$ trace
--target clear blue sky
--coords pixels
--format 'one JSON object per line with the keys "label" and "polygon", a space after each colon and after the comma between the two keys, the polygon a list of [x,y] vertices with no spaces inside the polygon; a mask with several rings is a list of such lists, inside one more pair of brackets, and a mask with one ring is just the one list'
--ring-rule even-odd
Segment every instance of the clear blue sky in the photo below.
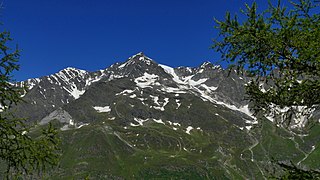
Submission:
{"label": "clear blue sky", "polygon": [[[245,2],[251,4],[254,0],[130,0],[4,0],[4,7],[1,11],[1,21],[5,24],[1,27],[10,31],[15,43],[17,43],[22,50],[20,61],[21,67],[20,71],[15,73],[15,78],[18,80],[49,75],[69,66],[91,71],[105,68],[116,62],[124,61],[130,56],[141,51],[158,62],[174,67],[181,66],[197,66],[204,61],[216,62],[220,56],[211,49],[212,39],[218,35],[214,27],[213,17],[222,20],[226,11],[239,13],[239,9],[244,7]],[[261,9],[266,8],[267,0],[256,0]]]}

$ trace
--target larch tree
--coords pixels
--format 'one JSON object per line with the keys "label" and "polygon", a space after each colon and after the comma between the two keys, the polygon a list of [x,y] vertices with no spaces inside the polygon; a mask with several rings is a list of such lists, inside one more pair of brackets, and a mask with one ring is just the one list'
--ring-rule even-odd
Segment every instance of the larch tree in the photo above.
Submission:
{"label": "larch tree", "polygon": [[[312,118],[314,110],[320,110],[320,9],[319,7],[320,1],[302,0],[290,1],[290,6],[283,6],[283,2],[278,0],[277,4],[273,4],[269,0],[269,5],[266,10],[259,12],[255,2],[250,6],[246,4],[246,8],[242,11],[241,22],[237,16],[232,16],[228,11],[224,21],[216,20],[219,37],[214,40],[213,48],[222,54],[222,61],[226,62],[230,65],[230,69],[236,69],[238,73],[242,73],[252,78],[246,86],[246,92],[251,103],[254,114],[260,117],[263,116],[273,121],[276,125],[292,131],[309,129],[313,124],[318,123],[318,119]],[[281,176],[275,179],[320,179],[320,172],[313,170],[305,170],[292,164],[274,163],[276,169],[281,168],[286,172]]]}
{"label": "larch tree", "polygon": [[314,124],[317,120],[312,118],[312,114],[315,109],[319,109],[320,99],[320,14],[319,1],[305,0],[299,0],[295,2],[290,2],[290,6],[283,6],[283,2],[279,0],[276,4],[272,4],[269,0],[269,7],[265,10],[259,13],[256,2],[250,6],[246,4],[246,8],[242,11],[241,22],[236,15],[232,17],[228,11],[224,21],[216,20],[219,37],[214,40],[213,48],[222,54],[222,59],[238,70],[239,73],[244,73],[253,78],[246,86],[246,90],[248,97],[252,104],[252,109],[255,115],[262,114],[274,122],[279,126],[289,129],[303,129],[309,125]]}
{"label": "larch tree", "polygon": [[53,166],[58,163],[59,151],[58,146],[59,140],[57,137],[57,131],[50,125],[46,128],[42,129],[41,135],[34,138],[29,135],[30,127],[27,125],[25,120],[15,117],[14,112],[11,110],[14,105],[22,102],[21,96],[25,89],[15,85],[12,73],[19,69],[18,61],[20,56],[20,52],[18,48],[12,49],[8,47],[8,43],[12,42],[12,38],[10,38],[10,33],[6,31],[0,32],[0,138],[0,157],[1,167],[6,166],[5,172],[2,172],[0,178],[5,178],[10,179],[20,177],[29,179],[41,175],[49,166]]}

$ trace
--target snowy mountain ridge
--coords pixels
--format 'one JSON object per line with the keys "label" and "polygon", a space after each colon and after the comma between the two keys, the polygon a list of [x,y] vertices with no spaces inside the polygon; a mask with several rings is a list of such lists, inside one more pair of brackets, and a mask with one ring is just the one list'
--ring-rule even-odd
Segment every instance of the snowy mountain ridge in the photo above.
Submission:
{"label": "snowy mountain ridge", "polygon": [[[158,69],[158,71],[164,70],[165,73],[170,76],[173,81],[178,87],[174,89],[176,87],[169,87],[169,90],[181,91],[186,90],[192,92],[205,100],[215,103],[224,104],[234,110],[239,110],[250,115],[249,110],[242,110],[245,106],[238,107],[235,105],[229,102],[229,104],[221,101],[216,101],[214,97],[210,96],[214,91],[218,89],[217,85],[207,85],[206,81],[210,78],[196,78],[195,76],[200,74],[209,69],[214,71],[217,70],[222,70],[220,66],[214,66],[209,62],[205,62],[197,68],[182,67],[174,68],[164,65],[158,64],[141,52],[131,57],[126,61],[120,64],[115,64],[106,69],[91,73],[87,71],[69,67],[51,75],[40,78],[30,79],[19,83],[27,86],[29,90],[38,89],[38,91],[46,100],[49,95],[49,89],[45,89],[46,85],[43,84],[50,84],[58,87],[51,87],[52,91],[58,89],[63,92],[63,97],[61,97],[61,101],[63,104],[79,98],[83,94],[84,94],[87,88],[94,83],[102,80],[106,81],[127,77],[130,75],[122,70],[126,69],[135,68],[135,66],[142,66],[147,70],[154,68],[149,66],[156,64],[156,66],[161,67],[161,70]],[[157,73],[153,74],[144,73],[140,76],[136,75],[134,82],[141,80],[144,81],[136,84],[141,87],[147,84],[152,85],[161,85],[159,84],[151,84],[156,82]],[[189,71],[193,70],[192,75],[184,76],[180,74],[180,76],[176,73],[176,69],[186,69]],[[129,74],[131,75],[135,72],[133,71]]]}
{"label": "snowy mountain ridge", "polygon": [[[241,121],[237,122],[240,129],[245,129],[250,130],[257,122],[256,117],[253,116],[249,109],[249,102],[244,100],[245,93],[244,86],[250,79],[247,77],[239,75],[233,71],[229,74],[227,70],[222,69],[220,65],[214,65],[209,62],[204,62],[198,67],[183,67],[173,68],[166,65],[156,63],[154,60],[146,56],[141,52],[128,58],[128,60],[122,63],[116,63],[105,69],[92,72],[69,67],[54,74],[17,83],[19,86],[26,85],[28,88],[23,97],[30,106],[24,106],[20,105],[17,110],[21,112],[21,117],[28,117],[31,121],[44,122],[49,122],[48,117],[53,117],[52,113],[58,111],[62,108],[64,112],[69,113],[64,107],[71,108],[71,111],[75,111],[73,103],[90,91],[86,97],[86,103],[90,102],[99,101],[107,96],[111,96],[101,104],[93,104],[89,107],[96,113],[110,113],[113,109],[112,104],[117,104],[113,97],[125,96],[136,101],[130,105],[133,109],[136,103],[142,103],[143,106],[162,112],[166,111],[166,106],[172,102],[175,102],[177,111],[184,103],[178,97],[182,95],[197,98],[202,101],[211,103],[214,108],[222,107],[231,112],[237,113]],[[92,118],[89,112],[85,112],[81,109],[77,109],[84,115],[78,120],[80,124],[87,123],[88,119]],[[105,95],[100,86],[111,90],[110,94]],[[148,118],[159,119],[153,116],[154,112],[149,112]],[[132,117],[132,123],[138,117]],[[118,118],[122,118],[121,115],[117,114]],[[108,107],[107,112],[103,107]],[[111,119],[117,118],[112,115]],[[122,90],[118,92],[119,87]],[[152,101],[147,104],[146,101]],[[27,113],[29,112],[38,112],[36,113]],[[168,98],[171,96],[175,98]]]}

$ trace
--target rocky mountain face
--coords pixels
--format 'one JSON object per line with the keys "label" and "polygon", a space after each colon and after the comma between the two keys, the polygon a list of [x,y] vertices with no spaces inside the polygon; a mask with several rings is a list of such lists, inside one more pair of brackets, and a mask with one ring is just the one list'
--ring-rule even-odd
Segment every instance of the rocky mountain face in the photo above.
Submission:
{"label": "rocky mountain face", "polygon": [[195,68],[185,67],[172,68],[168,66],[159,64],[142,53],[138,53],[122,63],[117,63],[106,69],[93,72],[89,72],[73,68],[67,68],[52,75],[20,82],[16,85],[26,85],[29,89],[23,96],[24,102],[17,105],[14,109],[17,116],[27,118],[28,122],[44,125],[52,121],[61,131],[63,155],[61,160],[60,167],[51,172],[61,178],[74,177],[80,178],[88,176],[94,178],[120,179],[145,178],[194,178],[259,179],[267,176],[277,166],[271,163],[271,159],[288,162],[292,161],[306,168],[312,168],[319,169],[320,165],[315,159],[320,158],[320,148],[319,126],[317,123],[309,134],[296,134],[274,126],[270,121],[263,117],[253,117],[249,109],[249,103],[245,99],[244,85],[251,79],[247,77],[238,75],[234,70],[230,72],[210,63],[206,62]]}
{"label": "rocky mountain face", "polygon": [[[159,64],[146,56],[141,52],[129,58],[125,63],[117,63],[106,69],[95,72],[89,72],[73,68],[67,68],[55,74],[18,83],[20,85],[26,85],[29,91],[24,94],[25,103],[19,104],[16,108],[20,117],[26,117],[31,121],[40,122],[48,117],[53,112],[62,109],[71,115],[73,121],[77,123],[85,123],[94,121],[94,119],[103,114],[113,115],[113,118],[123,119],[127,124],[134,123],[133,116],[129,118],[116,114],[116,106],[120,98],[130,103],[132,111],[145,118],[158,118],[166,113],[173,113],[169,107],[175,105],[178,112],[181,105],[185,106],[192,107],[192,101],[188,104],[182,102],[196,99],[215,107],[213,109],[229,111],[237,117],[239,127],[243,128],[255,122],[248,109],[247,103],[245,100],[244,85],[248,78],[238,76],[234,71],[228,76],[228,71],[223,70],[220,66],[215,66],[208,62],[203,63],[199,68],[180,67],[175,69],[164,65]],[[138,109],[133,107],[138,105],[149,107],[145,112],[136,112]],[[109,113],[102,112],[96,109],[100,108],[107,107],[111,110]],[[185,121],[184,118],[169,119],[174,121]],[[78,105],[83,103],[83,107]]]}

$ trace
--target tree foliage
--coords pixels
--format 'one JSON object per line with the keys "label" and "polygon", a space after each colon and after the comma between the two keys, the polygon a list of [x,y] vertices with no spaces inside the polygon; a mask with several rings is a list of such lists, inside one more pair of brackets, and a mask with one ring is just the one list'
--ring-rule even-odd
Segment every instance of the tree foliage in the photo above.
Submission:
{"label": "tree foliage", "polygon": [[59,155],[57,145],[59,141],[56,136],[56,130],[50,126],[46,129],[42,129],[42,134],[38,137],[32,138],[28,135],[31,129],[26,124],[24,120],[16,118],[11,110],[14,105],[22,101],[21,96],[25,89],[19,87],[14,84],[12,74],[15,70],[19,70],[18,60],[20,55],[17,47],[15,50],[10,49],[7,45],[11,40],[9,32],[4,31],[0,33],[0,138],[0,160],[7,166],[6,171],[6,178],[17,177],[30,177],[34,174],[40,174],[44,172],[48,166],[51,166],[56,164]]}
{"label": "tree foliage", "polygon": [[301,179],[306,180],[311,180],[320,179],[320,172],[315,170],[306,170],[299,168],[292,163],[288,165],[289,164],[282,163],[278,163],[279,166],[285,171],[284,175],[276,178],[276,179],[283,180]]}
{"label": "tree foliage", "polygon": [[231,17],[229,11],[226,15],[225,21],[217,21],[217,28],[220,32],[220,36],[214,42],[213,48],[222,54],[223,60],[231,64],[232,68],[237,68],[239,72],[244,73],[252,77],[252,81],[247,84],[246,88],[249,99],[253,104],[253,109],[255,114],[262,113],[266,116],[272,117],[277,124],[287,128],[295,126],[301,127],[312,121],[310,119],[313,110],[319,107],[320,101],[320,28],[319,1],[305,0],[299,0],[296,2],[291,2],[291,9],[282,5],[282,1],[279,0],[276,6],[270,2],[268,7],[265,11],[259,12],[257,8],[257,4],[253,2],[252,6],[246,5],[246,9],[241,11],[246,19],[240,21],[237,16]]}
{"label": "tree foliage", "polygon": [[266,178],[271,180],[296,180],[300,179],[307,180],[316,180],[320,179],[320,171],[318,170],[307,170],[307,169],[296,166],[292,161],[289,162],[291,163],[272,160],[272,161],[274,165],[271,171],[269,170],[268,169],[268,174],[271,174],[266,177]]}

